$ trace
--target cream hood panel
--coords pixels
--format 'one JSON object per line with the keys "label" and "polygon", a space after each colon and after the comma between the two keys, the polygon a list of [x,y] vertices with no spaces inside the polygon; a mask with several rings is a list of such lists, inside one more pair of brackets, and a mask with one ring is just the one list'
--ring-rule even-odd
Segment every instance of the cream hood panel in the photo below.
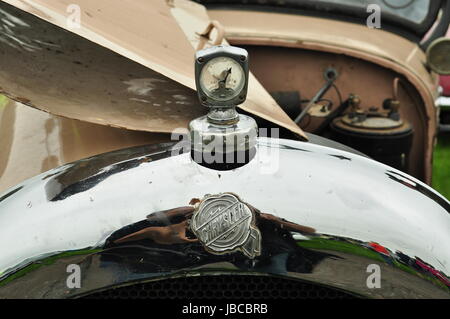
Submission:
{"label": "cream hood panel", "polygon": [[[179,0],[172,1],[154,0],[150,2],[145,0],[2,0],[5,2],[111,50],[191,89],[195,89],[193,57],[195,50],[191,43],[206,27],[210,22],[204,7],[189,1]],[[301,129],[287,116],[256,79],[252,75],[250,79],[248,100],[240,108],[286,128],[299,135],[305,137]],[[103,124],[133,129],[163,132],[171,132],[175,126],[154,127],[130,121],[125,121],[117,117],[108,116],[109,110],[102,115],[101,107],[96,109],[97,114],[93,117],[73,117],[75,114],[64,114],[64,110],[60,107],[58,112],[53,112],[51,108],[34,103],[33,106],[55,114]],[[192,119],[192,113],[196,113],[200,110],[196,110],[185,115],[177,113],[178,118],[187,117],[176,124],[187,122]],[[7,92],[10,97],[18,96],[13,92]],[[77,25],[77,12],[80,13],[79,25]],[[181,27],[179,23],[179,15],[183,16]],[[76,113],[87,113],[81,110]]]}

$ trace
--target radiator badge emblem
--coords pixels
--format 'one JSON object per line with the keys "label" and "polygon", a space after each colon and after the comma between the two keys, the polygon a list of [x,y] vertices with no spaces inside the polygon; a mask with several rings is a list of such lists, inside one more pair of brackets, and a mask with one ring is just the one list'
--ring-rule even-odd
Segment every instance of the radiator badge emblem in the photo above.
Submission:
{"label": "radiator badge emblem", "polygon": [[200,202],[195,211],[190,224],[190,228],[204,246],[207,251],[213,254],[223,254],[236,251],[240,251],[249,258],[253,259],[261,254],[261,233],[255,225],[255,213],[249,206],[240,200],[238,196],[230,193],[224,193],[219,195],[211,195],[206,197]]}

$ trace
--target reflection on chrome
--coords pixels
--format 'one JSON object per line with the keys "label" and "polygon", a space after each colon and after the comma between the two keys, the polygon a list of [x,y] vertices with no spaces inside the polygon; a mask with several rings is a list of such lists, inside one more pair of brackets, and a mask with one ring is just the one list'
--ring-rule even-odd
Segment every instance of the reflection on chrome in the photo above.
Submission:
{"label": "reflection on chrome", "polygon": [[[255,160],[240,168],[229,171],[215,171],[192,162],[189,152],[175,155],[173,144],[139,147],[105,154],[64,166],[31,179],[0,195],[0,252],[0,298],[42,298],[79,297],[120,285],[183,276],[240,274],[278,276],[336,288],[358,296],[377,298],[449,298],[450,226],[449,202],[421,182],[403,173],[359,155],[310,143],[280,140],[272,144],[271,139],[259,138],[256,151],[267,155],[270,148],[278,147],[280,159],[279,169],[272,174],[258,174],[262,162]],[[208,196],[231,193],[249,208],[254,219],[253,227],[260,233],[261,254],[248,255],[243,251],[246,240],[230,239],[221,224],[214,222],[214,229],[226,245],[221,255],[201,235],[197,236],[192,227],[192,219]],[[82,273],[81,288],[72,290],[66,287],[67,267],[70,263],[79,265]],[[381,288],[367,288],[367,266],[379,264],[381,273]],[[222,208],[211,213],[222,214],[229,224],[236,219]],[[242,227],[244,237],[251,233],[251,228]]]}

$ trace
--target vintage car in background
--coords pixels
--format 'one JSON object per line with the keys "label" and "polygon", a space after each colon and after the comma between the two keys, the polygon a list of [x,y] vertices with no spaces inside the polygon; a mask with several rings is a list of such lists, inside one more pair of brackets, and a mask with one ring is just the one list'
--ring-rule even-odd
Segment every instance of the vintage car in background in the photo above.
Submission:
{"label": "vintage car in background", "polygon": [[[379,0],[279,1],[95,0],[0,0],[0,93],[8,98],[0,102],[0,298],[217,297],[247,298],[296,297],[449,298],[450,254],[450,202],[430,187],[433,148],[438,130],[438,73],[449,72],[449,41],[442,39],[450,20],[450,1],[413,0],[403,1]],[[251,69],[240,88],[245,94],[235,96],[241,114],[230,122],[216,119],[205,126],[195,124],[213,119],[204,106],[211,96],[202,95],[201,69],[210,49],[217,58],[231,58]],[[246,162],[241,166],[205,165],[194,160],[197,144],[183,143],[185,136],[225,136],[224,126],[235,134],[257,123],[261,135],[245,142]],[[234,74],[229,67],[212,76],[225,91]],[[380,26],[366,23],[380,7]],[[381,275],[372,283],[372,271]],[[219,109],[218,117],[229,114]],[[426,40],[421,39],[435,25]]]}
{"label": "vintage car in background", "polygon": [[440,131],[446,132],[450,132],[450,76],[442,75],[440,78],[440,85],[442,89],[441,96],[438,97],[437,104],[440,108]]}
{"label": "vintage car in background", "polygon": [[[438,99],[436,104],[440,107],[440,131],[449,132],[450,130],[450,75],[440,75],[440,86],[442,89],[441,95]],[[447,38],[450,38],[450,27],[446,35]]]}

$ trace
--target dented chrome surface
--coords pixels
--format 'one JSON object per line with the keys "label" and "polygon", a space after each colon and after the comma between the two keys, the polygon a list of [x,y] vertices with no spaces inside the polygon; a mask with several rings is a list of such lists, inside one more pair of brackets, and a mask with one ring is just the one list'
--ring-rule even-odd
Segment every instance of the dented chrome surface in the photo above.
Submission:
{"label": "dented chrome surface", "polygon": [[[52,298],[81,296],[99,290],[134,282],[207,274],[225,275],[235,273],[275,275],[327,285],[359,295],[376,298],[417,297],[449,298],[450,253],[447,244],[450,240],[450,203],[426,185],[403,173],[358,155],[309,143],[259,138],[256,158],[245,166],[231,171],[216,171],[198,165],[178,146],[171,144],[141,147],[109,153],[63,166],[26,181],[0,195],[0,252],[0,297]],[[216,195],[232,192],[254,210],[255,226],[261,233],[261,255],[252,259],[237,251],[221,255],[211,254],[189,228],[195,207],[207,194]],[[69,289],[66,284],[68,264],[80,264],[82,277],[80,289]],[[381,288],[372,289],[367,287],[368,267],[374,263],[381,268]]]}

